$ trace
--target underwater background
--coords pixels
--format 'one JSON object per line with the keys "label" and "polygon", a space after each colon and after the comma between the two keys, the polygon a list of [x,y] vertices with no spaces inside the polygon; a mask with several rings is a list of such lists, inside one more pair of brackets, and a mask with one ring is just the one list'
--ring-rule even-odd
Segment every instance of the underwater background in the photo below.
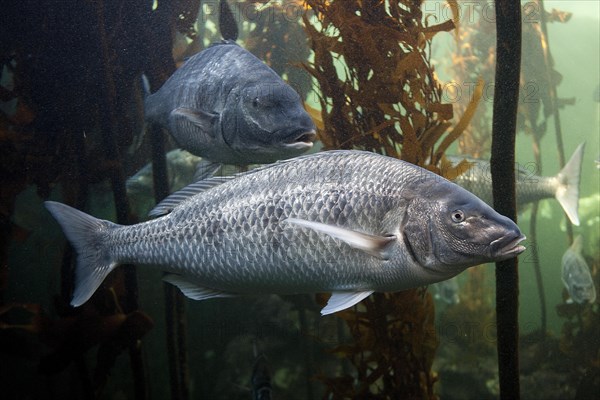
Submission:
{"label": "underwater background", "polygon": [[[492,264],[471,268],[459,275],[450,301],[435,287],[371,296],[352,309],[321,318],[319,311],[327,295],[268,296],[192,301],[165,287],[158,270],[120,266],[87,305],[74,309],[68,306],[71,295],[73,254],[57,224],[43,206],[44,199],[65,202],[103,219],[132,223],[143,220],[155,201],[152,189],[134,195],[126,192],[126,179],[176,145],[167,136],[157,145],[151,133],[144,134],[142,73],[157,87],[188,57],[221,38],[227,21],[220,15],[231,12],[239,31],[238,43],[264,61],[300,93],[319,130],[319,149],[359,148],[399,157],[451,178],[459,171],[442,167],[446,155],[468,155],[489,160],[495,41],[493,3],[481,1],[258,1],[220,2],[183,1],[122,3],[6,2],[0,32],[0,202],[2,230],[0,274],[0,386],[2,399],[100,398],[105,399],[253,399],[261,387],[275,399],[361,398],[384,399],[408,398],[475,399],[498,398],[494,272]],[[523,1],[522,73],[516,151],[517,164],[536,176],[554,176],[559,170],[580,143],[586,142],[579,193],[579,226],[570,226],[557,200],[539,201],[533,242],[531,228],[532,205],[523,208],[517,222],[527,237],[527,251],[519,257],[519,301],[521,396],[526,399],[595,399],[600,391],[600,313],[597,299],[590,303],[572,303],[561,279],[561,260],[574,235],[583,235],[583,253],[598,291],[600,256],[600,136],[600,4],[593,1]],[[541,272],[545,310],[543,315],[535,263]],[[562,145],[557,145],[555,115],[559,114]]]}

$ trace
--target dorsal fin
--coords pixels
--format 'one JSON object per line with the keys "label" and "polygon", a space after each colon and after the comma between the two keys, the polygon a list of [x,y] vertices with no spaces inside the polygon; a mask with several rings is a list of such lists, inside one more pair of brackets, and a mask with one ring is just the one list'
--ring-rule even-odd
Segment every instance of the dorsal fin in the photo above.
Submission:
{"label": "dorsal fin", "polygon": [[370,290],[354,292],[333,292],[327,304],[321,311],[321,315],[326,315],[330,314],[346,309],[355,305],[374,292]]}
{"label": "dorsal fin", "polygon": [[178,191],[173,193],[158,204],[149,212],[149,216],[153,218],[170,213],[173,209],[184,201],[192,197],[230,180],[234,178],[234,176],[220,176],[216,177],[213,177],[191,184]]}

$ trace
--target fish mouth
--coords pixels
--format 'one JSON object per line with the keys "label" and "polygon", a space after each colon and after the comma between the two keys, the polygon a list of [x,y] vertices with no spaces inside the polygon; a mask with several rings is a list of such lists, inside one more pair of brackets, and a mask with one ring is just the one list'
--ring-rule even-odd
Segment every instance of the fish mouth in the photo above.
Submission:
{"label": "fish mouth", "polygon": [[311,130],[309,131],[303,131],[297,135],[296,135],[294,139],[289,142],[284,144],[284,147],[289,149],[296,150],[307,150],[313,147],[313,143],[316,139],[316,130]]}
{"label": "fish mouth", "polygon": [[520,254],[527,249],[526,247],[520,244],[527,237],[519,232],[517,233],[511,233],[507,234],[502,237],[491,242],[490,246],[492,250],[492,254],[494,259],[501,260],[508,259],[516,256]]}

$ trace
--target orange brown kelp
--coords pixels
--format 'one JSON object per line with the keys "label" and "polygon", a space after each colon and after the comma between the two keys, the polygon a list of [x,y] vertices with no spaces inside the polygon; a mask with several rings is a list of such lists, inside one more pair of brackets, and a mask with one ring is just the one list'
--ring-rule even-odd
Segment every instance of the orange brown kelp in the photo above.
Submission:
{"label": "orange brown kelp", "polygon": [[[454,177],[470,168],[467,162],[452,167],[443,154],[463,132],[473,115],[481,95],[480,84],[475,91],[469,106],[464,110],[462,122],[451,123],[454,115],[452,105],[443,103],[442,87],[436,78],[430,55],[431,41],[436,33],[455,29],[452,19],[429,26],[430,19],[423,17],[420,1],[306,0],[314,14],[304,14],[305,27],[314,55],[314,63],[305,66],[318,83],[323,128],[319,137],[327,149],[363,149],[402,159],[427,168],[443,176]],[[330,398],[435,398],[433,387],[437,377],[430,371],[438,341],[433,328],[434,310],[430,294],[417,289],[396,293],[374,294],[352,309],[338,313],[350,331],[353,342],[336,347],[333,352],[350,363],[356,370],[335,378],[321,376]],[[456,2],[450,1],[450,9],[456,10]]]}

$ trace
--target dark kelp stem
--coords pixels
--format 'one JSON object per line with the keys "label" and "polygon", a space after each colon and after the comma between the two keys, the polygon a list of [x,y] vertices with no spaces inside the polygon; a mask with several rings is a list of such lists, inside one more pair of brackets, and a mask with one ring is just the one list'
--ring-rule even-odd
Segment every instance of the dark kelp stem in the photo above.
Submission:
{"label": "dark kelp stem", "polygon": [[[171,400],[184,400],[188,398],[189,392],[189,371],[187,357],[187,338],[185,304],[181,294],[176,288],[166,283],[164,287],[165,305],[166,343],[169,368],[171,395]],[[160,87],[175,68],[170,51],[171,28],[169,24],[169,16],[172,11],[170,3],[159,3],[155,11],[149,14],[149,18],[152,28],[148,32],[148,43],[162,43],[161,51],[157,52],[148,48],[149,62],[145,72],[154,91]],[[165,153],[164,136],[161,127],[149,125],[152,152],[153,178],[155,197],[157,203],[169,195],[168,179]],[[169,74],[164,74],[166,69]]]}
{"label": "dark kelp stem", "polygon": [[[498,212],[516,221],[514,156],[517,110],[519,95],[521,40],[521,9],[520,2],[509,0],[497,0],[495,4],[497,31],[497,50],[493,112],[491,166],[494,206]],[[497,346],[498,350],[500,399],[520,399],[518,351],[518,281],[517,258],[496,263]]]}
{"label": "dark kelp stem", "polygon": [[[101,67],[105,84],[102,95],[104,115],[100,122],[103,134],[103,144],[107,155],[113,156],[114,166],[111,175],[111,185],[113,192],[118,224],[129,224],[131,221],[125,183],[125,176],[117,136],[120,132],[118,116],[119,112],[115,108],[118,103],[116,76],[113,72],[112,60],[107,37],[104,4],[97,3],[96,10],[99,38],[99,43],[104,62]],[[148,398],[148,393],[142,356],[141,345],[138,343],[130,345],[129,349],[135,396],[135,400],[143,400]],[[121,306],[127,314],[139,309],[138,296],[137,276],[133,265],[123,265],[124,277],[127,296],[126,302]]]}
{"label": "dark kelp stem", "polygon": [[[181,384],[179,379],[180,373],[177,345],[177,334],[175,320],[175,306],[177,294],[175,289],[171,284],[164,283],[165,308],[166,340],[171,392],[171,400],[179,400],[183,398],[181,394]],[[167,171],[164,141],[162,130],[157,125],[150,125],[149,129],[151,136],[153,179],[155,199],[157,204],[169,194]]]}
{"label": "dark kelp stem", "polygon": [[[561,123],[557,98],[557,90],[555,82],[553,79],[548,79],[550,96],[550,99],[552,103],[552,109],[557,145],[559,160],[559,164],[561,168],[564,167],[566,161],[564,147],[562,137]],[[543,34],[546,40],[547,45],[546,50],[544,53],[546,60],[547,70],[548,72],[553,65],[553,60],[550,51],[546,20],[544,4],[544,0],[539,0],[541,25]],[[567,235],[569,244],[573,244],[573,228],[569,218],[566,218]]]}

